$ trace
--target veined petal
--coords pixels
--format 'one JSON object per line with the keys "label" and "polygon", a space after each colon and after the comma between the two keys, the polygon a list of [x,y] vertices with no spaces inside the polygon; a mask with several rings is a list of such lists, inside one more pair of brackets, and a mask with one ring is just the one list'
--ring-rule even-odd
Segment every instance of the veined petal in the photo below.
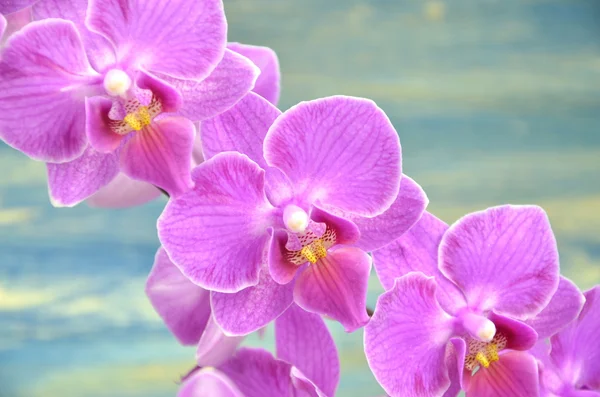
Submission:
{"label": "veined petal", "polygon": [[170,117],[155,121],[138,132],[134,133],[132,138],[126,143],[121,153],[121,170],[131,178],[147,182],[162,188],[169,193],[170,197],[175,197],[190,189],[193,185],[190,177],[192,159],[191,155],[195,131],[192,121],[178,117]]}
{"label": "veined petal", "polygon": [[541,208],[536,206],[514,206],[506,205],[467,215],[451,226],[444,236],[440,248],[440,270],[463,291],[470,306],[484,311],[492,309],[497,312],[523,320],[536,315],[548,304],[558,285],[559,279],[559,268],[557,246],[547,216]]}
{"label": "veined petal", "polygon": [[429,278],[420,273],[410,273],[397,279],[394,288],[386,292],[379,297],[373,316],[365,328],[365,353],[370,367],[378,381],[389,395],[406,397],[441,396],[450,386],[446,357],[447,344],[453,333],[453,320],[439,305],[436,299],[436,284],[434,278]]}
{"label": "veined petal", "polygon": [[350,218],[359,228],[361,235],[360,240],[354,245],[366,251],[373,251],[381,248],[397,239],[410,229],[422,216],[428,204],[428,199],[425,193],[419,185],[410,178],[403,175],[401,181],[399,194],[390,208],[380,215],[371,218],[365,217],[352,217]]}
{"label": "veined petal", "polygon": [[145,291],[153,307],[163,320],[168,328],[182,345],[194,345],[199,341],[204,332],[210,317],[210,295],[208,291],[196,285],[186,278],[176,266],[170,260],[165,250],[161,246],[156,254],[154,264],[146,283]]}
{"label": "veined petal", "polygon": [[88,63],[78,32],[71,22],[53,19],[30,23],[16,34],[12,36],[2,54],[0,65],[0,136],[6,143],[36,160],[58,163],[72,160],[80,156],[86,148],[84,97],[99,78]]}
{"label": "veined petal", "polygon": [[309,265],[298,277],[294,291],[294,300],[299,306],[308,311],[328,316],[341,323],[347,332],[352,332],[366,324],[369,320],[366,310],[366,299],[368,284],[368,279],[371,267],[371,259],[364,251],[353,247],[341,247],[336,249],[330,249],[326,257],[321,259],[314,264]]}
{"label": "veined petal", "polygon": [[599,359],[600,339],[597,334],[600,327],[600,286],[596,286],[584,293],[586,301],[577,319],[551,338],[552,349],[551,358],[561,370],[563,379],[571,381],[572,385],[577,388],[586,388],[594,390],[600,390],[600,363]]}
{"label": "veined petal", "polygon": [[234,357],[218,368],[224,373],[233,381],[245,397],[272,397],[291,396],[294,389],[290,375],[292,366],[284,361],[275,359],[268,351],[260,349],[241,348],[237,351]]}
{"label": "veined petal", "polygon": [[426,275],[435,277],[437,285],[436,296],[441,306],[449,313],[455,313],[460,309],[466,306],[466,301],[461,291],[439,271],[437,264],[438,256],[438,248],[444,234],[448,227],[445,223],[426,211],[417,223],[404,235],[392,243],[372,253],[375,270],[382,284],[386,290],[393,288],[395,279],[411,272],[420,272]]}
{"label": "veined petal", "polygon": [[260,271],[260,279],[257,285],[249,287],[235,293],[227,293],[211,292],[211,302],[215,319],[221,328],[229,335],[246,335],[265,326],[284,312],[293,303],[293,292],[294,284],[281,285],[273,281],[266,267]]}
{"label": "veined petal", "polygon": [[177,78],[202,79],[208,76],[223,56],[225,48],[227,27],[221,0],[205,0],[201,1],[189,0],[181,1],[174,5],[170,0],[89,0],[86,23],[89,29],[106,37],[117,48],[117,58],[154,72],[164,73]]}
{"label": "veined petal", "polygon": [[281,112],[267,101],[256,94],[249,93],[228,111],[202,123],[201,127],[202,147],[205,159],[208,159],[223,151],[236,151],[246,155],[265,170],[267,166],[263,157],[263,144],[264,138],[269,128]]}
{"label": "veined petal", "polygon": [[70,207],[79,203],[92,195],[111,182],[117,175],[119,171],[119,153],[118,152],[108,154],[100,153],[89,146],[81,156],[71,161],[57,164],[51,163],[47,163],[47,169],[49,193],[52,204],[56,207]]}
{"label": "veined petal", "polygon": [[330,396],[320,390],[313,381],[306,376],[296,367],[292,367],[291,371],[290,371],[292,382],[294,386],[296,394],[294,395],[305,397],[328,397]]}
{"label": "veined petal", "polygon": [[35,2],[33,6],[33,16],[35,20],[41,20],[49,18],[59,18],[68,20],[74,23],[82,39],[86,53],[91,64],[97,71],[101,72],[108,66],[113,65],[116,61],[115,49],[109,41],[104,37],[94,32],[88,30],[84,23],[89,0],[44,0]]}
{"label": "veined petal", "polygon": [[226,50],[223,57],[217,66],[208,77],[200,81],[171,78],[165,75],[158,75],[179,90],[183,97],[183,106],[177,113],[194,121],[202,121],[218,115],[232,107],[253,88],[260,71],[250,60],[230,50]]}
{"label": "veined petal", "polygon": [[280,71],[278,58],[275,52],[271,48],[260,46],[247,45],[239,43],[228,43],[227,48],[250,59],[260,70],[260,74],[254,86],[253,91],[269,101],[272,105],[277,105],[280,93]]}
{"label": "veined petal", "polygon": [[112,181],[88,198],[87,203],[90,207],[107,208],[123,208],[136,206],[144,204],[161,196],[160,190],[151,184],[146,182],[138,181],[130,178],[123,173],[119,173]]}
{"label": "veined petal", "polygon": [[223,292],[236,292],[259,282],[259,270],[266,261],[266,250],[269,237],[267,230],[272,224],[274,209],[267,200],[264,193],[264,171],[245,156],[235,152],[226,152],[218,155],[196,167],[191,175],[195,183],[194,188],[168,203],[158,222],[158,231],[160,240],[172,259],[192,281],[208,289]]}
{"label": "veined petal", "polygon": [[377,216],[390,207],[398,195],[401,175],[401,152],[398,136],[385,113],[369,100],[351,97],[335,96],[297,104],[280,116],[270,128],[264,142],[264,155],[268,164],[282,170],[293,183],[299,193],[303,193],[309,202],[330,206],[362,216]]}
{"label": "veined petal", "polygon": [[312,382],[328,396],[334,396],[340,377],[340,364],[336,345],[323,319],[318,315],[306,311],[295,305],[291,305],[275,322],[276,352],[277,357],[288,362],[297,368]]}
{"label": "veined petal", "polygon": [[3,0],[0,4],[0,14],[8,14],[16,12],[33,4],[37,0]]}
{"label": "veined petal", "polygon": [[487,368],[481,369],[472,376],[469,381],[466,390],[466,397],[524,397],[539,396],[539,391],[538,370],[536,360],[530,355],[524,352],[510,351],[500,355],[500,359],[492,364]]}
{"label": "veined petal", "polygon": [[196,354],[196,362],[200,367],[211,366],[218,367],[229,359],[234,353],[244,338],[243,336],[227,336],[217,324],[214,320],[214,317],[210,317],[205,329],[198,343]]}
{"label": "veined petal", "polygon": [[535,329],[540,339],[548,338],[557,333],[578,317],[586,299],[574,283],[561,275],[558,288],[549,303],[540,313],[530,320],[524,322]]}
{"label": "veined petal", "polygon": [[32,7],[30,6],[22,9],[16,12],[1,16],[0,20],[4,20],[5,25],[2,32],[0,32],[0,45],[4,45],[10,36],[21,29],[32,21]]}
{"label": "veined petal", "polygon": [[232,380],[220,371],[211,367],[207,367],[197,371],[183,382],[176,397],[213,397],[217,396],[222,397],[246,397],[239,390]]}
{"label": "veined petal", "polygon": [[272,233],[269,248],[269,258],[268,256],[269,271],[272,278],[279,284],[287,284],[291,282],[301,267],[289,261],[286,257],[286,251],[285,246],[287,242],[288,238],[287,232],[283,229],[276,229],[272,231]]}

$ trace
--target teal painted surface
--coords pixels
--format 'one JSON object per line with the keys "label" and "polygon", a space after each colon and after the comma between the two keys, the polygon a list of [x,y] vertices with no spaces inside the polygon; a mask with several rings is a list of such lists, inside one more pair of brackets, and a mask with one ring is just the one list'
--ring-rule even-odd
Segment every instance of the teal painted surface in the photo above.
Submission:
{"label": "teal painted surface", "polygon": [[[282,110],[300,101],[338,93],[373,98],[388,114],[399,132],[403,146],[405,172],[422,184],[431,199],[430,210],[450,223],[467,212],[502,203],[538,203],[547,209],[559,242],[563,271],[584,289],[600,281],[600,28],[600,6],[597,1],[505,0],[404,1],[304,0],[225,0],[231,40],[271,46],[279,53],[283,74]],[[177,377],[193,364],[193,349],[180,348],[165,330],[146,301],[142,288],[158,243],[154,224],[164,202],[128,210],[114,211],[91,209],[84,205],[73,209],[53,209],[47,201],[44,168],[2,145],[0,155],[0,397],[99,396],[148,397],[175,395]],[[368,369],[362,353],[362,332],[346,336],[339,326],[332,325],[341,353],[343,375],[339,391],[340,396],[374,396],[381,392]],[[369,299],[372,306],[381,288],[374,277]],[[270,346],[269,332],[266,341],[251,340],[249,344]]]}

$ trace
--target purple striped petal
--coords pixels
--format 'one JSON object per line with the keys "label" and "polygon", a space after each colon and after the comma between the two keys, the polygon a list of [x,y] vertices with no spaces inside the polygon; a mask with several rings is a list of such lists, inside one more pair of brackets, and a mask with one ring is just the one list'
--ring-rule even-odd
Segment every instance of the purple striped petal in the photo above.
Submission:
{"label": "purple striped petal", "polygon": [[119,151],[108,154],[100,153],[89,146],[81,156],[72,161],[58,164],[51,163],[47,163],[47,169],[49,193],[52,204],[56,207],[70,207],[75,205],[86,199],[108,184],[116,177],[119,172]]}
{"label": "purple striped petal", "polygon": [[266,252],[269,236],[267,229],[271,226],[274,209],[267,200],[264,193],[264,171],[246,157],[238,153],[229,152],[220,154],[196,167],[191,175],[196,185],[192,190],[169,202],[158,221],[158,231],[160,240],[172,259],[192,281],[208,289],[223,292],[236,292],[259,282],[259,270],[266,261]]}
{"label": "purple striped petal", "polygon": [[272,104],[277,105],[280,93],[280,73],[279,62],[275,51],[267,47],[248,45],[237,43],[228,43],[227,48],[250,59],[260,70],[260,74],[254,86],[253,91],[269,101]]}
{"label": "purple striped petal", "polygon": [[59,18],[68,20],[74,23],[82,39],[85,51],[92,66],[98,71],[104,71],[108,66],[113,65],[116,61],[115,49],[109,41],[104,37],[87,29],[85,22],[86,13],[88,5],[88,0],[42,0],[35,3],[33,7],[33,16],[35,20],[40,20],[50,18]]}
{"label": "purple striped petal", "polygon": [[243,393],[236,386],[231,379],[221,372],[211,367],[207,367],[197,371],[183,382],[176,397],[245,397]]}
{"label": "purple striped petal", "polygon": [[448,227],[445,223],[426,211],[419,221],[406,233],[396,241],[373,253],[373,260],[375,269],[382,284],[386,290],[393,288],[395,279],[411,272],[420,272],[426,275],[435,277],[438,287],[436,291],[437,298],[441,306],[449,313],[455,313],[460,309],[466,306],[466,301],[461,291],[439,271],[437,266],[438,254],[438,248],[444,234]]}
{"label": "purple striped petal", "polygon": [[456,397],[463,387],[463,375],[466,351],[466,342],[461,338],[451,338],[446,357],[446,363],[451,384],[450,386],[443,395],[443,397]]}
{"label": "purple striped petal", "polygon": [[199,341],[204,332],[210,317],[210,296],[209,292],[189,281],[171,261],[166,252],[161,246],[156,254],[154,264],[146,283],[145,291],[156,312],[161,316],[167,327],[182,345],[194,345]]}
{"label": "purple striped petal", "polygon": [[523,320],[536,315],[548,304],[558,285],[559,279],[559,268],[557,246],[547,216],[541,208],[534,206],[514,206],[506,205],[467,215],[451,226],[444,236],[440,248],[440,270],[463,291],[470,306],[484,311],[492,309],[497,312]]}
{"label": "purple striped petal", "polygon": [[371,267],[371,260],[367,253],[357,248],[351,247],[342,247],[335,249],[329,250],[326,257],[320,259],[317,263],[309,265],[298,277],[294,291],[294,301],[305,310],[327,316],[339,321],[347,332],[352,332],[366,324],[369,320],[366,310],[366,301],[369,275]]}
{"label": "purple striped petal", "polygon": [[216,323],[211,316],[198,343],[196,351],[196,361],[198,365],[202,367],[207,366],[211,366],[218,367],[229,359],[234,353],[244,338],[243,336],[227,336]]}
{"label": "purple striped petal", "polygon": [[394,288],[379,297],[374,314],[365,328],[365,352],[370,368],[385,391],[392,396],[418,396],[441,395],[451,386],[445,359],[447,344],[453,333],[453,319],[441,309],[435,297],[436,284],[433,278],[428,278],[420,273],[410,273],[396,280]]}
{"label": "purple striped petal", "polygon": [[218,368],[224,373],[233,381],[245,397],[270,397],[293,396],[294,387],[290,375],[292,366],[284,361],[275,359],[269,352],[261,349],[255,349],[243,348],[238,350],[234,357]]}
{"label": "purple striped petal", "polygon": [[549,303],[540,313],[530,320],[524,322],[535,329],[540,339],[548,338],[557,333],[571,322],[577,318],[584,304],[585,300],[584,296],[573,282],[561,276],[558,288]]}
{"label": "purple striped petal", "polygon": [[250,60],[230,50],[226,50],[222,59],[209,76],[201,81],[176,79],[159,74],[160,77],[171,84],[180,91],[183,97],[183,106],[177,113],[194,121],[202,121],[215,116],[227,110],[233,106],[253,88],[260,71]]}
{"label": "purple striped petal", "polygon": [[293,305],[275,321],[276,353],[278,358],[284,360],[298,368],[305,376],[327,395],[334,396],[339,382],[340,374],[340,364],[336,345],[325,323],[321,317],[315,314],[307,312],[296,305]]}
{"label": "purple striped petal", "polygon": [[173,77],[187,79],[202,79],[208,76],[223,56],[226,43],[226,22],[221,0],[188,0],[180,1],[175,4],[168,0],[89,0],[86,23],[89,29],[103,35],[114,45],[121,61],[155,72],[164,73]]}
{"label": "purple striped petal", "polygon": [[586,388],[594,390],[600,390],[600,363],[599,359],[600,341],[598,334],[600,327],[600,285],[584,293],[586,301],[577,319],[571,323],[567,327],[551,338],[552,349],[551,357],[561,370],[562,378],[566,381],[570,381],[571,385],[578,388]]}
{"label": "purple striped petal", "polygon": [[205,159],[209,159],[219,153],[226,151],[236,151],[246,155],[264,169],[267,168],[263,155],[263,144],[264,138],[269,128],[281,113],[279,110],[258,95],[250,93],[243,98],[233,107],[226,112],[209,120],[204,121],[201,125],[202,148]]}
{"label": "purple striped petal", "polygon": [[96,150],[103,153],[110,153],[120,146],[125,136],[112,131],[109,125],[111,121],[109,117],[109,113],[113,105],[112,100],[105,97],[97,96],[96,97],[86,98],[85,102],[86,118],[85,126],[90,145]]}
{"label": "purple striped petal", "polygon": [[246,335],[265,326],[284,312],[293,302],[293,295],[294,283],[282,285],[275,282],[269,274],[268,269],[264,268],[260,273],[260,279],[258,284],[244,289],[236,293],[225,293],[213,292],[211,296],[211,303],[216,321],[223,330],[230,335]]}
{"label": "purple striped petal", "polygon": [[142,205],[161,196],[160,190],[151,184],[144,182],[135,180],[130,178],[123,173],[119,173],[113,180],[90,197],[86,201],[91,207],[106,208],[124,208]]}
{"label": "purple striped petal", "polygon": [[530,397],[539,395],[538,370],[536,361],[531,355],[521,352],[511,351],[500,355],[500,359],[492,364],[487,368],[481,369],[475,373],[470,380],[466,389],[466,397]]}
{"label": "purple striped petal", "polygon": [[72,160],[80,156],[86,148],[84,96],[100,80],[87,61],[80,36],[71,22],[53,19],[31,23],[11,38],[3,52],[0,64],[0,136],[6,143],[36,160],[58,163]]}
{"label": "purple striped petal", "polygon": [[169,193],[170,197],[175,197],[184,193],[193,186],[190,174],[192,161],[191,155],[195,132],[193,123],[187,119],[179,117],[170,117],[161,119],[147,126],[143,130],[133,134],[132,138],[126,143],[121,153],[121,170],[131,178],[147,182],[159,187]]}
{"label": "purple striped petal", "polygon": [[389,209],[380,215],[371,218],[363,217],[349,217],[360,229],[361,235],[360,239],[356,244],[356,246],[366,251],[373,251],[383,247],[397,239],[409,230],[422,216],[428,204],[428,199],[425,193],[419,185],[410,178],[404,175],[401,180],[400,191],[396,199]]}
{"label": "purple striped petal", "polygon": [[390,207],[398,195],[401,176],[401,152],[398,136],[385,113],[369,100],[350,97],[336,96],[301,103],[286,111],[270,128],[264,143],[264,155],[268,164],[282,170],[309,203],[319,203],[363,216],[377,216]]}

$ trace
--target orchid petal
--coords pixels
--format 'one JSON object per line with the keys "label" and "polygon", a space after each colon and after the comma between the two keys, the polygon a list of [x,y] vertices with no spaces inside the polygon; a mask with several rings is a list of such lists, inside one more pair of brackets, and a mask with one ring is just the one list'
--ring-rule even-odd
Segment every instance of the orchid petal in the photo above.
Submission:
{"label": "orchid petal", "polygon": [[292,367],[290,373],[293,384],[296,392],[295,396],[310,397],[326,397],[330,396],[321,391],[315,384],[315,383],[306,376],[296,367]]}
{"label": "orchid petal", "polygon": [[222,397],[246,397],[239,390],[235,384],[225,375],[221,372],[211,367],[207,367],[197,371],[184,381],[176,397],[213,397],[217,396]]}
{"label": "orchid petal", "polygon": [[292,305],[275,321],[276,353],[278,358],[284,360],[298,368],[305,376],[327,395],[334,396],[340,377],[340,364],[336,345],[323,319],[318,315],[307,312],[296,305]]}
{"label": "orchid petal", "polygon": [[139,132],[133,134],[132,138],[126,143],[121,153],[121,170],[131,178],[147,182],[157,186],[169,193],[170,197],[175,197],[183,193],[192,187],[190,172],[192,159],[191,155],[195,131],[192,122],[186,119],[177,117],[171,117],[155,121]]}
{"label": "orchid petal", "polygon": [[32,22],[32,7],[30,6],[20,10],[16,12],[5,15],[0,15],[0,20],[3,20],[5,24],[0,33],[0,45],[4,45],[5,42],[15,33],[31,22]]}
{"label": "orchid petal", "polygon": [[120,60],[126,60],[149,71],[164,73],[177,78],[202,79],[208,76],[223,56],[226,43],[226,23],[221,0],[208,0],[198,1],[188,0],[179,2],[175,5],[169,0],[89,0],[86,23],[89,29],[103,35],[115,46]]}
{"label": "orchid petal", "polygon": [[499,360],[491,364],[488,368],[482,369],[475,373],[470,380],[466,389],[466,397],[530,397],[539,395],[538,372],[537,364],[534,358],[527,353],[512,351],[501,355]]}
{"label": "orchid petal", "polygon": [[535,329],[540,339],[548,338],[557,333],[571,322],[577,318],[585,302],[585,298],[574,283],[561,275],[558,288],[549,303],[540,313],[530,320],[524,322]]}
{"label": "orchid petal", "polygon": [[74,206],[92,195],[111,182],[117,175],[119,171],[119,152],[109,154],[99,153],[89,146],[81,156],[72,161],[58,164],[51,163],[47,163],[48,184],[51,201],[55,207]]}
{"label": "orchid petal", "polygon": [[264,155],[268,164],[282,170],[310,203],[319,203],[363,216],[377,216],[390,207],[398,195],[401,175],[401,152],[398,136],[385,113],[369,100],[350,97],[335,96],[301,103],[291,108],[276,120],[267,133],[264,144]]}
{"label": "orchid petal", "polygon": [[600,339],[597,334],[600,327],[600,285],[584,293],[586,301],[577,319],[551,338],[552,349],[551,358],[561,370],[564,379],[571,381],[572,385],[578,388],[586,388],[594,390],[600,390]]}
{"label": "orchid petal", "polygon": [[0,13],[0,39],[2,39],[7,26],[7,22],[6,18],[2,15]]}
{"label": "orchid petal", "polygon": [[267,245],[269,237],[267,230],[270,225],[272,213],[275,209],[268,202],[264,193],[264,171],[246,157],[238,153],[229,152],[220,154],[196,167],[191,175],[196,187],[168,203],[158,222],[159,238],[172,259],[192,281],[208,289],[223,292],[236,292],[258,283],[261,264],[265,263]]}
{"label": "orchid petal", "polygon": [[58,163],[72,160],[80,156],[86,148],[84,93],[95,82],[97,77],[87,61],[78,32],[71,22],[54,19],[50,19],[29,24],[11,38],[3,52],[0,64],[0,136],[6,143],[36,160]]}
{"label": "orchid petal", "polygon": [[217,66],[208,77],[200,81],[171,78],[165,75],[158,75],[163,79],[171,84],[180,91],[183,97],[183,106],[177,113],[194,121],[202,121],[215,116],[227,110],[233,106],[253,88],[260,71],[250,60],[230,50],[226,50],[224,56]]}
{"label": "orchid petal", "polygon": [[393,396],[413,397],[442,395],[450,386],[450,380],[445,362],[447,344],[453,334],[453,319],[441,309],[436,299],[436,284],[434,278],[428,278],[420,273],[410,273],[397,279],[393,289],[382,294],[379,298],[372,318],[365,328],[365,353],[371,369],[378,381],[387,393]]}
{"label": "orchid petal", "polygon": [[160,190],[151,184],[144,182],[135,180],[130,178],[123,173],[119,173],[113,180],[90,197],[86,201],[91,207],[104,208],[124,208],[142,205],[161,196]]}
{"label": "orchid petal", "polygon": [[192,152],[192,156],[194,164],[194,166],[201,164],[205,159],[202,150],[201,127],[201,123],[194,123],[195,126],[197,131],[194,141],[194,147]]}
{"label": "orchid petal", "polygon": [[342,247],[335,249],[330,249],[325,257],[314,264],[309,265],[298,277],[294,291],[294,300],[299,306],[308,311],[328,316],[341,323],[347,332],[351,332],[365,325],[370,320],[365,310],[369,275],[371,266],[371,258],[363,251],[353,247]]}
{"label": "orchid petal", "polygon": [[548,304],[558,285],[559,279],[559,268],[557,247],[547,216],[541,208],[534,206],[514,206],[506,205],[467,215],[451,226],[444,236],[440,248],[440,271],[461,288],[470,306],[478,308],[483,311],[492,309],[499,313],[504,314],[523,320],[537,314]]}
{"label": "orchid petal", "polygon": [[0,14],[10,14],[16,12],[25,8],[33,4],[37,0],[3,0],[0,4]]}
{"label": "orchid petal", "polygon": [[237,43],[228,43],[227,48],[250,59],[260,70],[260,74],[254,86],[253,91],[269,101],[272,105],[277,105],[280,93],[280,71],[278,58],[275,51],[267,47],[248,45]]}
{"label": "orchid petal", "polygon": [[246,155],[264,169],[267,168],[263,155],[263,144],[264,138],[269,128],[281,113],[279,110],[258,95],[249,93],[228,111],[202,123],[201,132],[204,158],[208,159],[223,151],[236,151]]}
{"label": "orchid petal", "polygon": [[397,240],[381,249],[373,252],[373,260],[375,269],[380,280],[385,289],[389,290],[393,287],[395,279],[411,272],[420,272],[426,275],[435,277],[438,287],[436,291],[437,298],[441,306],[449,313],[455,313],[460,309],[466,306],[466,301],[461,291],[439,271],[437,266],[438,248],[444,234],[448,227],[445,223],[426,211],[420,219],[410,230]]}
{"label": "orchid petal", "polygon": [[380,215],[371,218],[363,217],[349,217],[359,228],[361,235],[360,239],[356,244],[356,246],[366,251],[373,251],[381,248],[397,239],[410,229],[422,216],[428,203],[427,196],[420,186],[410,178],[403,175],[401,181],[399,194],[390,208]]}
{"label": "orchid petal", "polygon": [[260,273],[260,279],[257,285],[249,287],[235,293],[225,293],[213,292],[211,296],[211,302],[215,319],[221,328],[229,335],[246,335],[265,326],[284,312],[293,303],[293,283],[282,285],[275,282],[265,267]]}
{"label": "orchid petal", "polygon": [[165,250],[161,246],[156,254],[154,264],[146,283],[145,292],[154,308],[163,320],[167,327],[182,345],[194,345],[198,342],[206,327],[211,313],[209,292],[189,281],[173,263],[169,258]]}
{"label": "orchid petal", "polygon": [[281,360],[277,360],[267,351],[260,349],[255,349],[243,348],[238,350],[233,358],[221,366],[220,370],[226,374],[237,386],[241,391],[245,397],[272,397],[291,396],[294,389],[290,376],[291,370],[291,365]]}
{"label": "orchid petal", "polygon": [[33,15],[35,20],[41,20],[49,18],[59,18],[68,20],[74,23],[82,39],[85,51],[92,66],[99,72],[104,71],[108,66],[113,65],[116,61],[115,49],[109,41],[104,37],[87,29],[84,22],[88,5],[88,0],[45,0],[36,2],[33,6]]}
{"label": "orchid petal", "polygon": [[224,333],[214,320],[214,317],[210,317],[203,333],[198,343],[196,354],[196,361],[198,365],[202,367],[207,366],[212,366],[217,367],[228,360],[234,353],[244,338],[243,336],[229,336]]}

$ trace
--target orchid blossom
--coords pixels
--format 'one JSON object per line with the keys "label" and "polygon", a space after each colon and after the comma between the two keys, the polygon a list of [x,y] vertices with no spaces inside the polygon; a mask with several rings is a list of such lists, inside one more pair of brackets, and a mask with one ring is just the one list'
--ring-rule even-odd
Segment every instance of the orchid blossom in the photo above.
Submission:
{"label": "orchid blossom", "polygon": [[[32,6],[35,20],[7,41],[0,64],[0,136],[9,144],[35,159],[53,163],[76,161],[54,177],[56,165],[49,167],[51,194],[58,183],[80,169],[86,170],[101,162],[104,166],[90,186],[78,186],[68,193],[85,197],[112,180],[120,170],[132,178],[150,182],[175,195],[190,187],[189,169],[195,132],[192,123],[215,115],[231,106],[252,88],[260,71],[248,59],[225,48],[226,27],[221,0],[186,1],[172,7],[165,1],[71,1],[43,0]],[[56,205],[72,205],[72,198],[53,195]]]}
{"label": "orchid blossom", "polygon": [[[600,397],[600,366],[599,362],[600,342],[598,335],[600,324],[600,287],[596,286],[584,293],[585,303],[578,317],[561,330],[550,337],[550,345],[540,341],[532,351],[538,360],[540,367],[540,395],[544,397]],[[561,308],[570,300],[564,295],[561,301]]]}
{"label": "orchid blossom", "polygon": [[391,396],[455,396],[461,388],[465,388],[468,396],[536,395],[538,390],[536,362],[525,352],[536,343],[539,333],[548,334],[560,328],[577,316],[581,304],[574,292],[574,303],[558,317],[552,309],[542,313],[559,287],[559,265],[555,240],[546,215],[538,206],[502,206],[467,215],[449,228],[443,222],[426,213],[409,232],[395,242],[374,253],[375,270],[388,291],[379,298],[372,320],[365,329],[365,351],[371,368],[380,383]]}
{"label": "orchid blossom", "polygon": [[340,371],[338,355],[334,342],[323,320],[317,315],[306,312],[294,304],[275,321],[276,358],[265,350],[242,348],[231,354],[228,358],[208,367],[201,365],[184,378],[178,397],[211,397],[215,396],[256,397],[273,397],[302,395],[320,397],[334,396],[339,380]]}
{"label": "orchid blossom", "polygon": [[[326,315],[340,321],[349,332],[368,322],[365,306],[367,283],[371,262],[364,250],[373,245],[392,241],[417,221],[426,204],[426,198],[419,186],[408,178],[401,178],[400,149],[397,135],[384,113],[369,100],[347,97],[333,97],[299,104],[282,114],[258,95],[248,95],[233,108],[202,126],[203,154],[208,160],[192,171],[195,188],[169,203],[159,220],[159,237],[170,258],[193,282],[211,291],[213,313],[218,324],[230,334],[246,334],[260,328],[278,316],[294,301],[306,310]],[[361,240],[360,223],[365,225],[365,241]]]}

